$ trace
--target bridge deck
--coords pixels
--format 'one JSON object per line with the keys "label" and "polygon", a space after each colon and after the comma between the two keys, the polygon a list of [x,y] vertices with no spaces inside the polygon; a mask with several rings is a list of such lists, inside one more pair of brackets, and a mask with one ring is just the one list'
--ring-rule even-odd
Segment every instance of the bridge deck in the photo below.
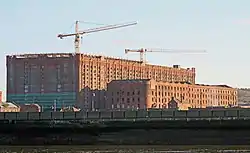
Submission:
{"label": "bridge deck", "polygon": [[93,121],[91,120],[100,121],[131,121],[136,120],[134,121],[146,120],[144,121],[151,120],[208,120],[229,120],[246,119],[250,119],[250,109],[224,109],[216,110],[200,109],[198,110],[179,111],[177,110],[146,110],[124,111],[107,111],[73,112],[12,112],[0,113],[0,121],[7,120],[27,120],[25,121],[32,120],[80,120]]}

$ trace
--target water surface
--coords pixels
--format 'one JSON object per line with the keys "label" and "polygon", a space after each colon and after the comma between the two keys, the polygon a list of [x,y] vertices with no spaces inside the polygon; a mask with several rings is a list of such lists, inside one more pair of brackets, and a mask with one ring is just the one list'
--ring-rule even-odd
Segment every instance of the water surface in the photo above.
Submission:
{"label": "water surface", "polygon": [[0,153],[218,153],[250,153],[250,146],[36,146],[38,147],[30,146],[1,146]]}

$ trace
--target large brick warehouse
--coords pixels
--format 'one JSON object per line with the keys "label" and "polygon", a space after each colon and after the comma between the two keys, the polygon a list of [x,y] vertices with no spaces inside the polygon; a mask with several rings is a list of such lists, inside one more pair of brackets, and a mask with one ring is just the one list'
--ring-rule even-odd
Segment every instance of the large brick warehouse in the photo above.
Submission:
{"label": "large brick warehouse", "polygon": [[107,84],[113,80],[128,79],[153,79],[158,81],[179,82],[185,82],[193,84],[195,83],[195,68],[189,68],[185,69],[178,66],[171,67],[145,64],[145,65],[138,61],[129,60],[107,57],[82,54],[62,53],[51,54],[34,54],[12,55],[7,55],[7,101],[13,101],[20,104],[32,102],[40,104],[43,108],[48,109],[55,104],[59,108],[63,106],[68,106],[77,105],[85,109],[90,109],[94,107],[98,109],[104,109],[107,98],[106,92]]}

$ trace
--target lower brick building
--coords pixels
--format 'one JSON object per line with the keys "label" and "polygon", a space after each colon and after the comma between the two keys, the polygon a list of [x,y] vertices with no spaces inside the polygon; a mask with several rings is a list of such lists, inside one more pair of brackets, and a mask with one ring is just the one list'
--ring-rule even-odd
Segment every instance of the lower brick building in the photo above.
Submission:
{"label": "lower brick building", "polygon": [[245,105],[249,105],[250,103],[250,88],[238,88],[237,91],[238,97],[239,105],[243,105],[241,104]]}
{"label": "lower brick building", "polygon": [[161,81],[157,81],[149,79],[136,79],[134,80],[114,80],[109,83],[107,89],[107,95],[108,101],[106,105],[107,109],[120,109],[137,108],[141,109],[150,108],[167,108],[168,104],[171,100],[173,98],[180,103],[189,104],[191,108],[201,108],[222,106],[227,107],[236,106],[238,105],[237,94],[237,89],[224,85],[207,85],[199,84],[177,83],[165,82]]}

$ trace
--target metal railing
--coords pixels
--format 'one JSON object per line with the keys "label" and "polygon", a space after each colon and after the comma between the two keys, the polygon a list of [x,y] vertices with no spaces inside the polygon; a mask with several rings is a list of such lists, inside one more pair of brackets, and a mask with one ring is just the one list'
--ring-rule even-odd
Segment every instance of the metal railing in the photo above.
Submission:
{"label": "metal railing", "polygon": [[114,111],[90,111],[82,112],[84,111],[78,112],[4,112],[0,113],[0,120],[28,120],[26,121],[33,120],[89,120],[110,121],[126,121],[161,120],[219,120],[225,120],[246,119],[250,119],[250,109],[224,109],[216,110],[210,109],[190,110],[186,111],[172,110],[165,109],[167,110],[148,110]]}

